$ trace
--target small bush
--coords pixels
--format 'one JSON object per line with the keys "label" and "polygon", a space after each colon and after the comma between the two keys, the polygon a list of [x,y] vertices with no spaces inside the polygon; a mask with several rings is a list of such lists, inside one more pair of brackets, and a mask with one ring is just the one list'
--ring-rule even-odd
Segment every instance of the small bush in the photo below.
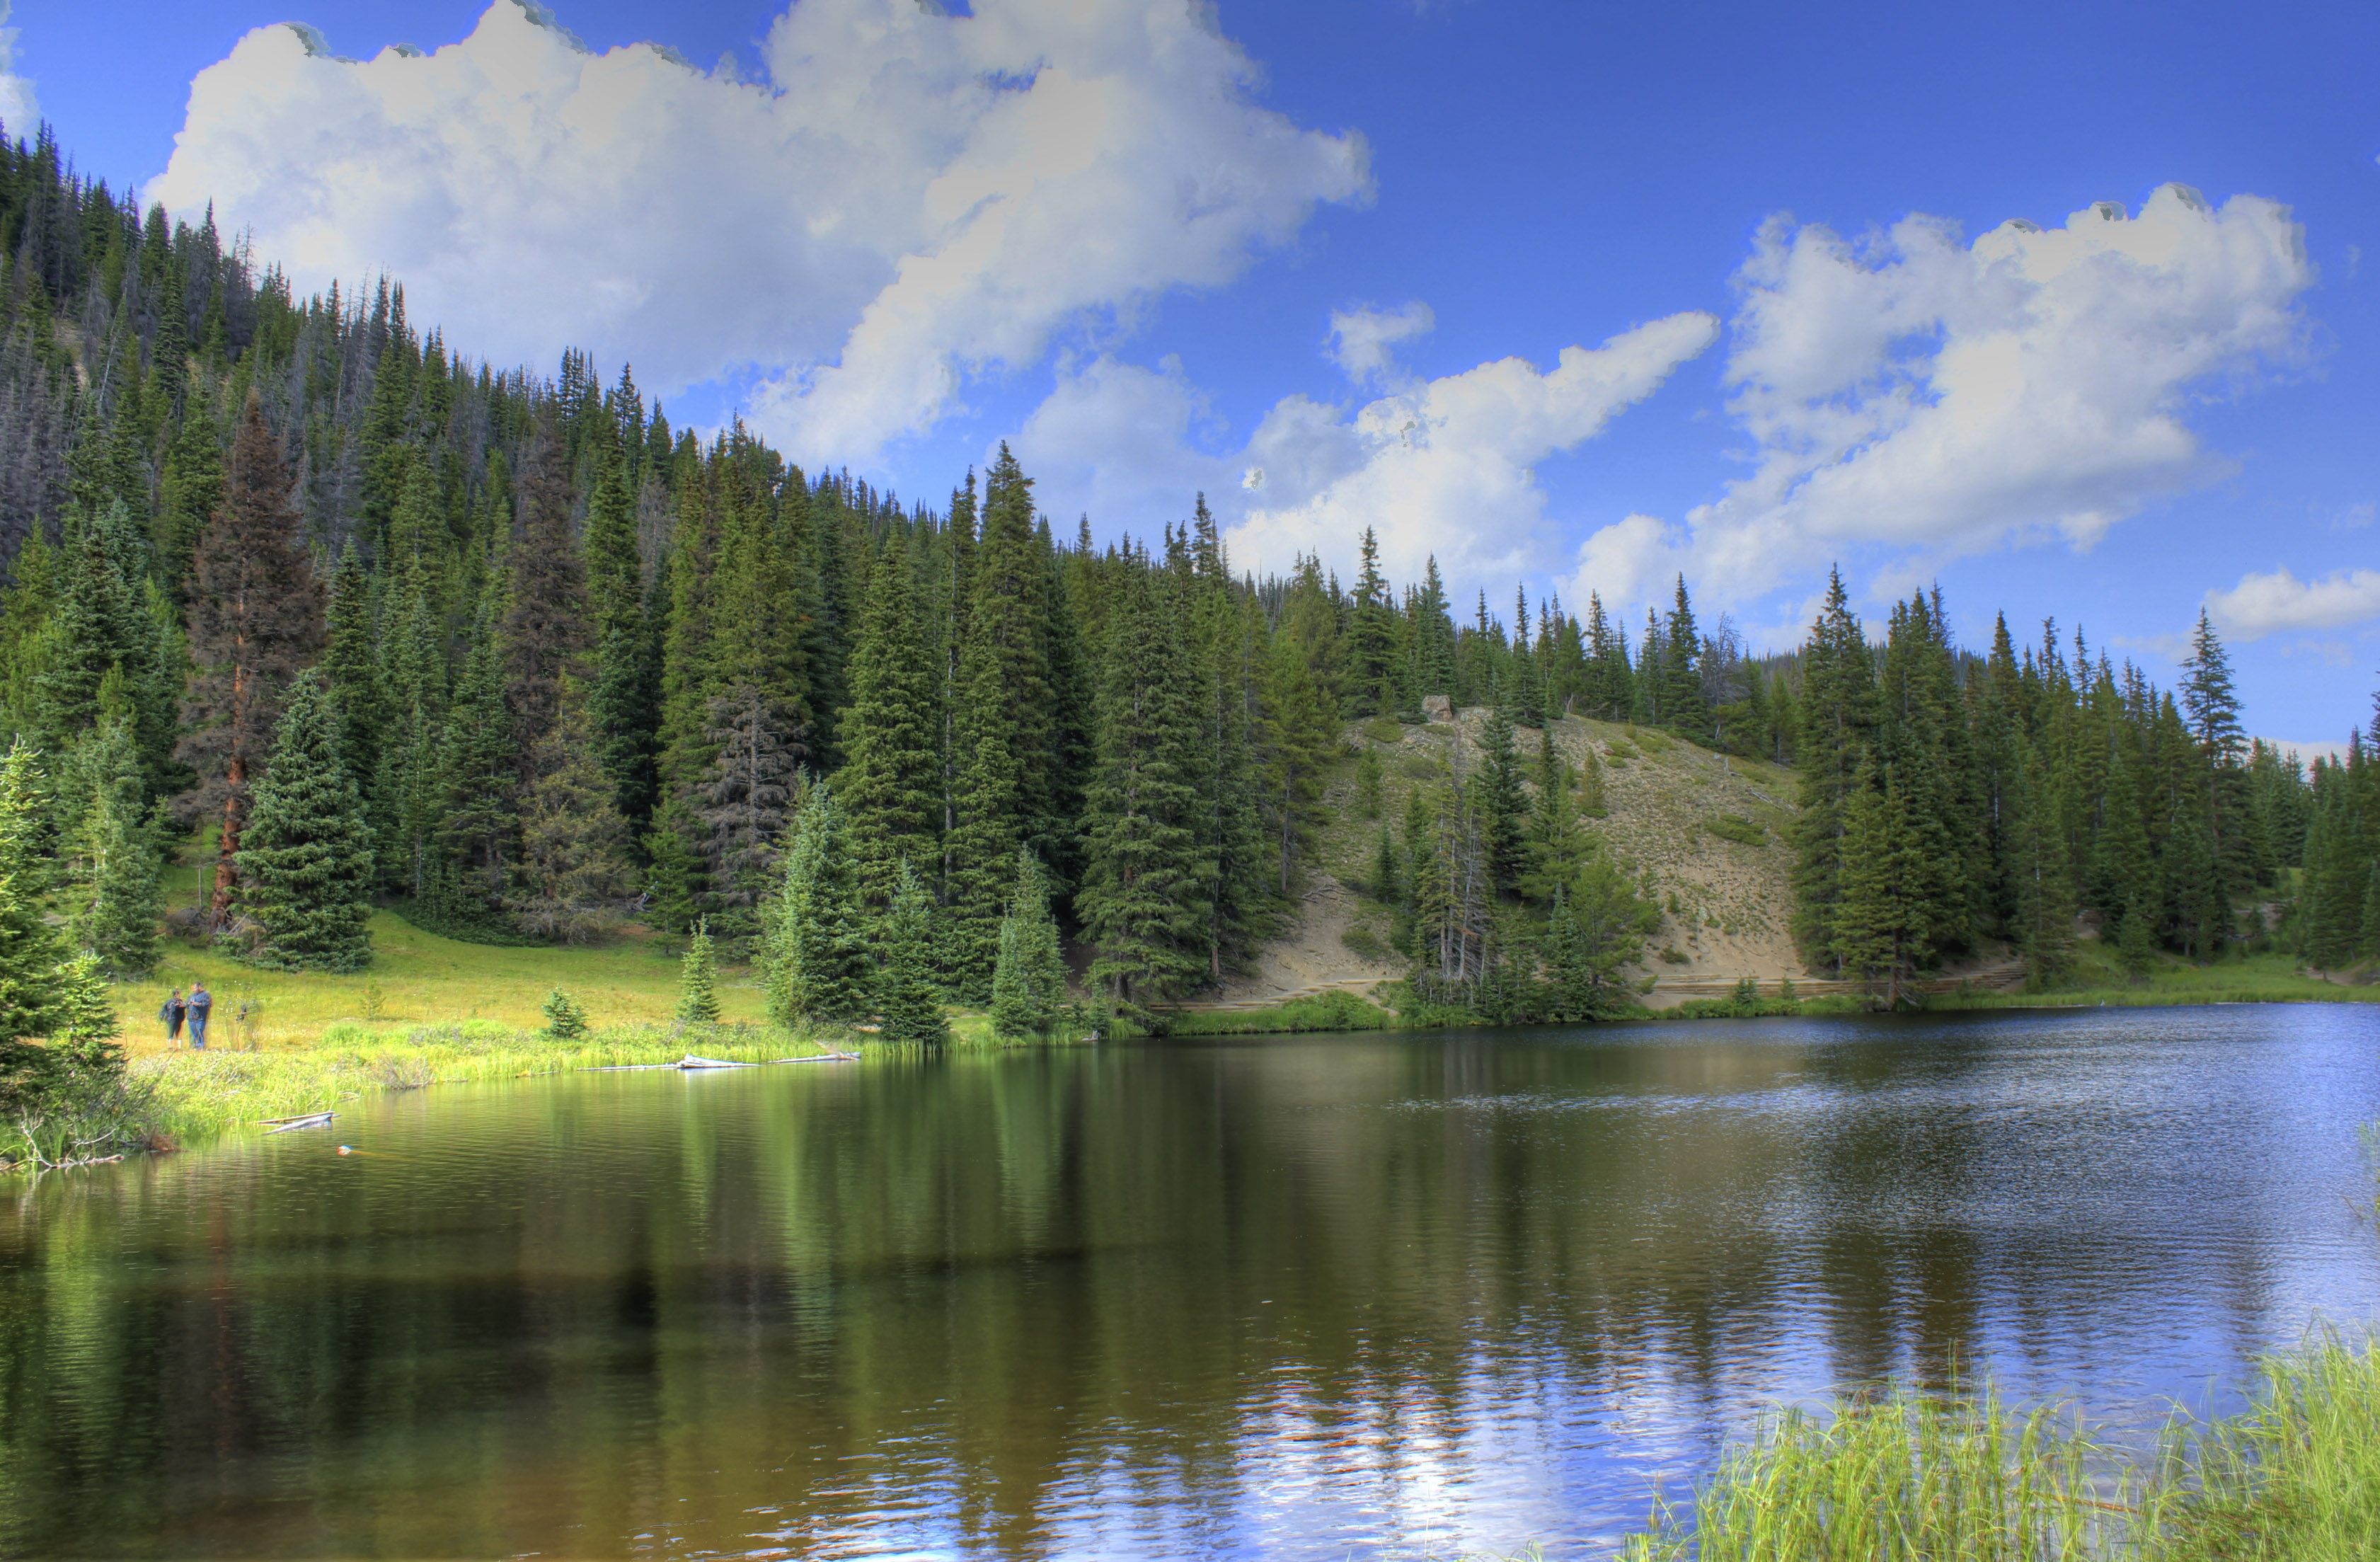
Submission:
{"label": "small bush", "polygon": [[547,1034],[557,1040],[573,1040],[584,1035],[589,1028],[587,1012],[570,995],[557,987],[549,992],[541,1006],[541,1011],[547,1020]]}
{"label": "small bush", "polygon": [[1441,768],[1438,760],[1431,757],[1416,755],[1404,757],[1399,768],[1407,778],[1418,781],[1428,781],[1436,779],[1440,772]]}
{"label": "small bush", "polygon": [[1613,740],[1605,750],[1607,762],[1623,764],[1640,757],[1638,750],[1626,742]]}
{"label": "small bush", "polygon": [[1280,1006],[1276,1012],[1282,1029],[1290,1032],[1379,1030],[1386,1026],[1390,1017],[1381,1009],[1343,989],[1334,989],[1317,995],[1293,999]]}
{"label": "small bush", "polygon": [[1403,725],[1392,718],[1379,717],[1366,722],[1362,729],[1364,734],[1375,743],[1391,745],[1402,742]]}
{"label": "small bush", "polygon": [[1749,846],[1760,846],[1766,842],[1767,831],[1761,824],[1741,816],[1728,815],[1705,822],[1705,829],[1711,834],[1730,842]]}
{"label": "small bush", "polygon": [[1368,925],[1358,923],[1348,926],[1341,936],[1343,946],[1360,958],[1377,963],[1387,963],[1392,961],[1393,953],[1388,945]]}
{"label": "small bush", "polygon": [[1682,965],[1691,963],[1691,958],[1678,950],[1674,945],[1663,946],[1659,953],[1659,958],[1666,963]]}

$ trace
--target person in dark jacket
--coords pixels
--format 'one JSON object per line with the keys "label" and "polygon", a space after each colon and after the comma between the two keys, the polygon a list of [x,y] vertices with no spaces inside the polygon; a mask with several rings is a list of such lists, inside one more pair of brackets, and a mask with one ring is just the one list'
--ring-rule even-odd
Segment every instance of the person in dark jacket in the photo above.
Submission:
{"label": "person in dark jacket", "polygon": [[178,1039],[184,1022],[188,1005],[181,989],[177,987],[173,991],[159,1011],[159,1018],[166,1026],[166,1037],[170,1045]]}
{"label": "person in dark jacket", "polygon": [[195,1050],[205,1050],[205,1036],[212,1001],[212,995],[201,983],[194,983],[186,1003],[190,1047]]}

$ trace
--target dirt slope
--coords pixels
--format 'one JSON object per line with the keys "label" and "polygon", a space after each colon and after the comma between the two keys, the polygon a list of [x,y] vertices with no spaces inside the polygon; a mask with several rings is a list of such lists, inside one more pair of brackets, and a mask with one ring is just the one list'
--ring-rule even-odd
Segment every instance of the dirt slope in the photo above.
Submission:
{"label": "dirt slope", "polygon": [[[1577,768],[1592,748],[1600,768],[1607,815],[1590,823],[1627,871],[1652,870],[1654,890],[1670,908],[1634,975],[1656,975],[1659,985],[1645,1001],[1658,1008],[1750,975],[1772,989],[1779,977],[1806,978],[1789,935],[1794,779],[1789,770],[1718,754],[1648,730],[1570,719],[1554,723],[1554,742]],[[1339,766],[1327,797],[1330,820],[1307,879],[1299,919],[1263,951],[1256,971],[1227,983],[1219,1006],[1260,1004],[1335,986],[1361,991],[1406,969],[1386,946],[1392,926],[1387,908],[1365,895],[1382,822],[1396,829],[1411,791],[1446,775],[1458,761],[1466,775],[1476,769],[1485,710],[1463,710],[1454,722],[1408,726],[1379,720],[1349,727],[1350,753],[1378,749],[1384,771],[1384,805],[1378,819],[1358,816],[1354,757]],[[1527,729],[1517,734],[1524,761],[1536,756],[1537,733]],[[1748,837],[1757,831],[1756,845],[1714,834],[1714,824]]]}

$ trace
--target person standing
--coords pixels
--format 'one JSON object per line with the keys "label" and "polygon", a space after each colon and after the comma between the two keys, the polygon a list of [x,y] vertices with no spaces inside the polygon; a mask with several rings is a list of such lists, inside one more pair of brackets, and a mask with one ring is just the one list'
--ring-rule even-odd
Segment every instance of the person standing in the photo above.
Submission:
{"label": "person standing", "polygon": [[178,1039],[184,1022],[188,1006],[181,989],[177,987],[173,991],[161,1009],[159,1018],[164,1024],[169,1047]]}
{"label": "person standing", "polygon": [[186,1001],[190,1047],[194,1050],[205,1050],[205,1037],[212,999],[211,994],[200,982],[194,984]]}

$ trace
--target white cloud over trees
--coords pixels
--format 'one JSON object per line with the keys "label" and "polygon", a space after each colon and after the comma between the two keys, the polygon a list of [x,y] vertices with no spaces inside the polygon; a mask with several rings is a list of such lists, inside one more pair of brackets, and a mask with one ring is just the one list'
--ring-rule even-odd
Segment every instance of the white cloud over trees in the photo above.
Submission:
{"label": "white cloud over trees", "polygon": [[2215,619],[2235,638],[2253,641],[2279,632],[2332,628],[2380,617],[2380,570],[2359,568],[2338,570],[2320,579],[2301,581],[2285,566],[2267,573],[2249,573],[2231,589],[2208,592],[2205,601]]}
{"label": "white cloud over trees", "polygon": [[1727,376],[1730,411],[1754,441],[1753,470],[1672,530],[1631,516],[1586,540],[1573,590],[1599,585],[1608,599],[1632,599],[1681,566],[1724,596],[1758,596],[1785,575],[1852,552],[1929,564],[2016,542],[2054,540],[2082,549],[2159,498],[2187,490],[2228,470],[2187,422],[2192,403],[2301,355],[2301,321],[2292,305],[2314,276],[2288,209],[2252,195],[2211,206],[2192,189],[2166,185],[2133,216],[2108,201],[2072,214],[2060,229],[2011,221],[1964,245],[1949,224],[1918,215],[1853,243],[1821,226],[1771,221],[1742,270]]}
{"label": "white cloud over trees", "polygon": [[888,441],[933,424],[971,374],[1038,362],[1070,326],[1123,326],[1166,289],[1226,284],[1263,251],[1292,240],[1318,203],[1365,200],[1371,188],[1361,138],[1304,129],[1254,102],[1255,68],[1200,7],[1108,0],[985,0],[966,18],[905,0],[799,0],[764,40],[765,82],[699,71],[652,44],[594,53],[518,0],[495,0],[467,40],[426,54],[392,48],[365,62],[333,57],[302,28],[260,28],[197,78],[173,160],[146,195],[188,211],[208,202],[308,288],[383,269],[407,283],[417,317],[443,323],[451,340],[501,361],[545,362],[562,344],[599,345],[663,391],[735,372],[758,375],[753,420],[802,455],[862,461]]}

